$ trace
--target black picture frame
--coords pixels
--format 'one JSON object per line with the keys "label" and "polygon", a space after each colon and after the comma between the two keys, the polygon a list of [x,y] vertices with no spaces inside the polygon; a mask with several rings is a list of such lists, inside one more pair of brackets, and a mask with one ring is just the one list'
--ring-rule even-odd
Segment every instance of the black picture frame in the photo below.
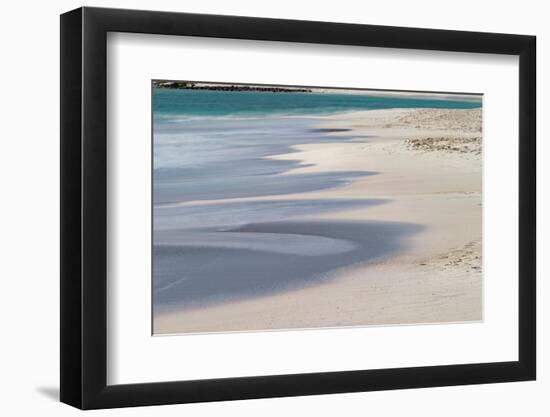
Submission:
{"label": "black picture frame", "polygon": [[[89,409],[321,394],[534,380],[536,376],[536,221],[536,38],[532,36],[288,20],[83,7],[61,15],[61,313],[61,401],[82,409]],[[311,43],[514,55],[519,56],[519,338],[518,361],[369,370],[232,378],[107,386],[107,181],[106,40],[108,32],[120,32]]]}

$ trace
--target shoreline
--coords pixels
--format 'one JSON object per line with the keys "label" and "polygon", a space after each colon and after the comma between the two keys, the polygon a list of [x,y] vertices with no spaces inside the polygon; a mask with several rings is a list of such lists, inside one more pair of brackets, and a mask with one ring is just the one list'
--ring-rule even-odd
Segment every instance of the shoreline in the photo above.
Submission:
{"label": "shoreline", "polygon": [[[364,265],[359,264],[333,271],[331,279],[311,287],[203,308],[154,316],[154,334],[311,328],[342,326],[478,321],[482,319],[481,286],[481,156],[474,147],[461,148],[454,145],[475,142],[481,135],[476,126],[477,119],[481,130],[481,110],[393,109],[352,112],[325,117],[318,127],[331,130],[331,135],[339,135],[338,129],[352,129],[343,133],[356,137],[350,141],[294,146],[295,152],[270,157],[276,159],[299,159],[303,165],[281,175],[290,176],[294,174],[357,169],[380,172],[376,175],[353,179],[344,186],[318,191],[278,196],[233,199],[232,201],[273,201],[287,198],[306,199],[326,198],[391,199],[387,204],[308,216],[303,219],[316,220],[405,222],[424,226],[423,231],[406,239],[410,247],[405,251],[382,262]],[[422,141],[420,147],[411,146],[410,140]],[[446,146],[450,138],[453,145]]]}

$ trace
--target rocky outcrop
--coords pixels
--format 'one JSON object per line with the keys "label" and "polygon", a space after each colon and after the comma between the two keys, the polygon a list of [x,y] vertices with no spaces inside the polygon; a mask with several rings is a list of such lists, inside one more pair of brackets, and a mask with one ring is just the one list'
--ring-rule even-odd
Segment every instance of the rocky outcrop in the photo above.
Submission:
{"label": "rocky outcrop", "polygon": [[225,91],[249,91],[272,92],[311,92],[311,89],[303,88],[267,86],[253,85],[243,85],[221,84],[213,84],[199,83],[184,81],[153,81],[153,86],[157,88],[179,89],[202,90]]}

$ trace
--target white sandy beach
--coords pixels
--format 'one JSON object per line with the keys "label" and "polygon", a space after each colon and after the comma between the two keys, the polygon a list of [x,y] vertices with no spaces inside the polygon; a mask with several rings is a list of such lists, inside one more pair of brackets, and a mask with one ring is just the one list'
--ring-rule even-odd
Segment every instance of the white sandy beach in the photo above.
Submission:
{"label": "white sandy beach", "polygon": [[[282,329],[343,326],[477,321],[482,319],[481,228],[482,215],[481,110],[397,109],[345,113],[320,119],[320,129],[352,129],[353,141],[297,146],[296,153],[275,156],[281,159],[299,159],[309,165],[284,173],[290,178],[297,173],[350,170],[374,171],[379,174],[355,179],[343,187],[291,195],[292,198],[309,199],[329,198],[388,199],[388,203],[334,213],[316,215],[313,219],[358,220],[404,222],[422,225],[424,230],[409,239],[407,250],[382,262],[353,266],[335,271],[332,278],[321,284],[291,291],[213,306],[154,316],[154,334]],[[269,201],[290,197],[286,195],[236,199],[232,201]]]}

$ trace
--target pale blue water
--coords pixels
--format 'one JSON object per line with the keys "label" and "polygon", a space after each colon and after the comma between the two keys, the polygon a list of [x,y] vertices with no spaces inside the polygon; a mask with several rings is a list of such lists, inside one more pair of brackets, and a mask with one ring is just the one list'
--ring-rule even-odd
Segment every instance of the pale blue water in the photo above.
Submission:
{"label": "pale blue water", "polygon": [[[198,307],[295,289],[327,280],[337,268],[382,259],[405,249],[407,238],[421,230],[422,226],[402,223],[322,221],[310,219],[315,215],[386,204],[386,199],[297,199],[292,195],[343,186],[357,178],[379,174],[368,167],[358,171],[348,170],[310,174],[287,174],[291,170],[305,165],[297,157],[283,160],[270,158],[276,155],[293,154],[293,145],[359,141],[369,141],[368,137],[354,137],[344,129],[337,131],[318,128],[325,115],[347,111],[393,108],[476,108],[482,103],[474,101],[422,99],[404,97],[380,97],[338,94],[288,93],[153,89],[153,211],[154,247],[153,268],[154,308],[156,312]],[[230,199],[279,196],[277,200],[234,201]]]}

